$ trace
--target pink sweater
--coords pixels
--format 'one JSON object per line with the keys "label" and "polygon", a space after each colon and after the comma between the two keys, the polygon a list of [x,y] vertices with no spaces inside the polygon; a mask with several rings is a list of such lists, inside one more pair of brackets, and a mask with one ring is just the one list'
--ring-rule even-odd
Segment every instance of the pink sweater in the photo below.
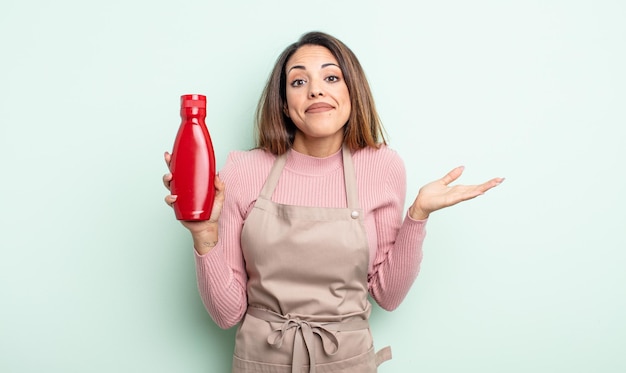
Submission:
{"label": "pink sweater", "polygon": [[[369,291],[373,299],[383,308],[389,310],[395,309],[403,300],[419,272],[426,221],[416,221],[403,213],[406,190],[406,174],[403,162],[396,152],[384,146],[379,149],[366,148],[353,153],[353,160],[356,173],[360,206],[365,215],[364,220],[370,251],[368,278]],[[232,327],[242,319],[247,307],[246,285],[247,277],[240,242],[242,227],[257,198],[275,159],[275,155],[258,150],[231,152],[219,175],[226,186],[226,199],[220,219],[218,245],[205,255],[196,255],[196,267],[199,292],[205,306],[214,321],[222,328]],[[343,165],[341,151],[326,158],[317,158],[291,151],[281,177],[272,197],[273,202],[285,204],[337,208],[347,206],[343,176]]]}

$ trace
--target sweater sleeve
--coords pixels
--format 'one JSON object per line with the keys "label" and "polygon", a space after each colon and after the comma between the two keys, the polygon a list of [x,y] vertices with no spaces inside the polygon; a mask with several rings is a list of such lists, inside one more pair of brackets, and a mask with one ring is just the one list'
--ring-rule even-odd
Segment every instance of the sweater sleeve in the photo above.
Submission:
{"label": "sweater sleeve", "polygon": [[426,232],[426,220],[419,221],[411,219],[407,214],[403,214],[406,191],[406,172],[402,160],[396,155],[386,169],[387,173],[383,192],[385,196],[384,203],[374,211],[377,239],[377,249],[373,269],[368,278],[370,294],[381,307],[387,310],[392,310],[398,307],[409,291],[419,272],[422,256],[422,245]]}
{"label": "sweater sleeve", "polygon": [[225,329],[234,326],[242,319],[247,307],[246,284],[247,278],[240,240],[241,233],[246,212],[241,200],[243,193],[237,193],[241,185],[234,156],[230,154],[219,175],[225,185],[226,196],[219,222],[219,239],[217,244],[210,252],[200,256],[194,249],[196,264],[197,283],[200,296],[207,311],[218,326]]}

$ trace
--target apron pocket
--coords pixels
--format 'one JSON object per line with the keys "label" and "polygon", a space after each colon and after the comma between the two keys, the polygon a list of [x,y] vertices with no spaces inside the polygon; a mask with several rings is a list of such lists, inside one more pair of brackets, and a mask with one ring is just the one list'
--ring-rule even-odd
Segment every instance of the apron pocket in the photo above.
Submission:
{"label": "apron pocket", "polygon": [[291,373],[291,366],[289,365],[275,364],[263,363],[245,360],[240,358],[236,356],[233,356],[232,369],[232,373]]}
{"label": "apron pocket", "polygon": [[[336,362],[316,365],[316,371],[319,373],[377,373],[376,356],[372,347],[368,352],[348,359]],[[263,363],[246,360],[233,356],[233,368],[232,373],[291,373],[291,366],[289,365]],[[309,366],[307,365],[302,368],[302,373],[309,373]]]}
{"label": "apron pocket", "polygon": [[324,364],[318,364],[316,368],[318,373],[377,373],[376,356],[373,346],[370,350],[363,354],[344,360],[336,362]]}

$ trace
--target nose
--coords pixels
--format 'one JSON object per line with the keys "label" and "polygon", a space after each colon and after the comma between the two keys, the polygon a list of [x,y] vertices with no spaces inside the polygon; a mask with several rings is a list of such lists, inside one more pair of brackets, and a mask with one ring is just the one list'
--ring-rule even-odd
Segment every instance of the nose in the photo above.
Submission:
{"label": "nose", "polygon": [[311,82],[309,86],[309,96],[310,98],[314,98],[318,96],[322,96],[324,95],[323,91],[319,85],[319,83],[315,84],[316,83]]}

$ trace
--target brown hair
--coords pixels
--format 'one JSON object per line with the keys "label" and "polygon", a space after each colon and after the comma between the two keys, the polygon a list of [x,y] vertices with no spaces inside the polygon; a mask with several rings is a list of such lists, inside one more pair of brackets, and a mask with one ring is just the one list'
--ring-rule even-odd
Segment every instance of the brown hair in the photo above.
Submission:
{"label": "brown hair", "polygon": [[267,82],[258,104],[256,114],[256,125],[257,147],[278,155],[285,153],[292,146],[297,128],[284,111],[286,104],[286,64],[290,57],[301,47],[307,45],[315,45],[327,48],[337,59],[350,95],[351,105],[351,113],[344,130],[344,142],[352,151],[370,146],[376,148],[381,144],[386,144],[383,127],[376,110],[372,94],[364,72],[356,56],[344,43],[330,35],[320,32],[310,32],[305,34],[296,42],[288,46],[278,58]]}

